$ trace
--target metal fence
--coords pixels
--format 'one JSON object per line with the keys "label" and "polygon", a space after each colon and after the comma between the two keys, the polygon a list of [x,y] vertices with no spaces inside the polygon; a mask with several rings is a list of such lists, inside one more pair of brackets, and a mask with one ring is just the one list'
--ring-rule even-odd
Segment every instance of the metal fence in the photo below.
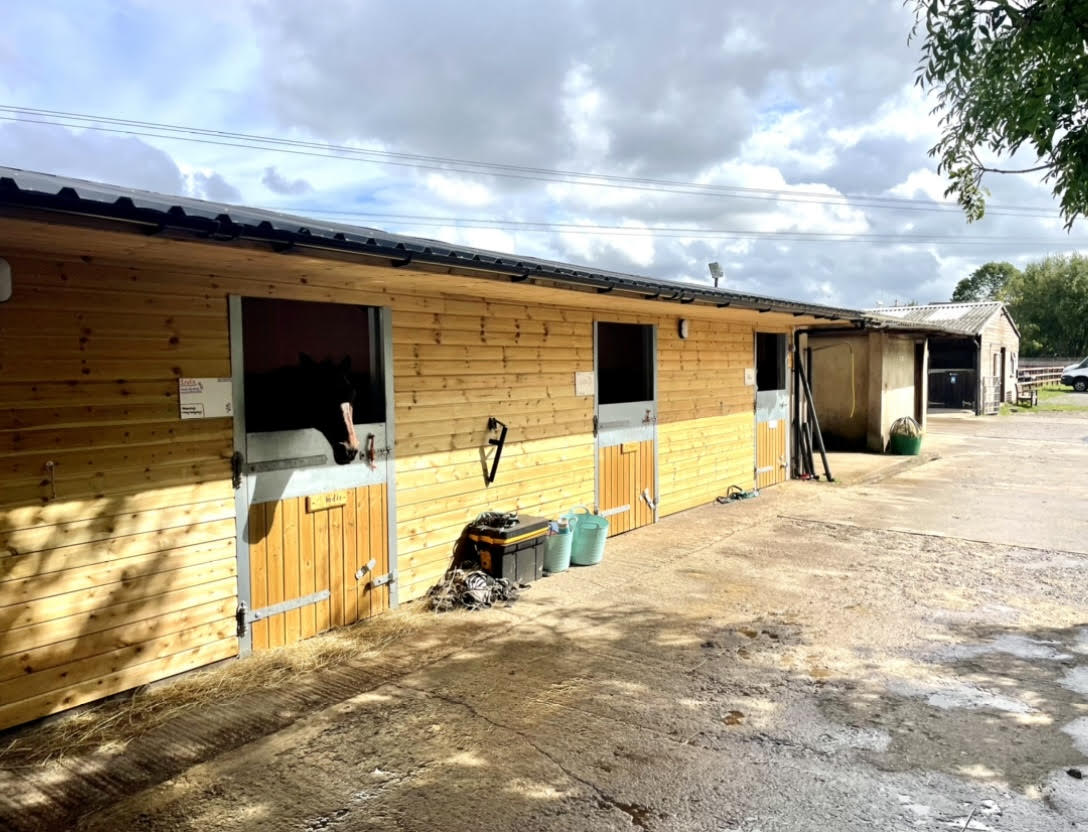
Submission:
{"label": "metal fence", "polygon": [[1041,365],[1025,367],[1022,364],[1017,373],[1017,380],[1021,383],[1028,383],[1039,386],[1057,385],[1060,381],[1062,375],[1063,365]]}

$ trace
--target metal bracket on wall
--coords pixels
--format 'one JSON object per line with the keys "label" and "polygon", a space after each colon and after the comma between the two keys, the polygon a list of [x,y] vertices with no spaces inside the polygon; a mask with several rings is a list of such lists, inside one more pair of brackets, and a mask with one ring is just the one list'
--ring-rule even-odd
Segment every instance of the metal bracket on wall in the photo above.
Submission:
{"label": "metal bracket on wall", "polygon": [[494,417],[490,417],[488,421],[488,431],[492,432],[501,428],[499,439],[489,438],[488,444],[496,447],[496,453],[489,472],[487,481],[489,485],[494,482],[508,430],[507,426]]}

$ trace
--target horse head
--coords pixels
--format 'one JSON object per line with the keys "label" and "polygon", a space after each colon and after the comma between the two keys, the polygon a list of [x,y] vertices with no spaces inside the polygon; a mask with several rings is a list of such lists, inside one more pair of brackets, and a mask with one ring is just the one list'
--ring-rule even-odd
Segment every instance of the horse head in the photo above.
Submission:
{"label": "horse head", "polygon": [[356,458],[360,449],[354,427],[353,409],[357,391],[350,375],[351,362],[350,355],[338,363],[328,360],[317,362],[305,353],[299,353],[300,365],[304,380],[302,387],[308,400],[303,405],[313,413],[313,425],[329,442],[333,450],[334,459],[337,464],[348,464]]}

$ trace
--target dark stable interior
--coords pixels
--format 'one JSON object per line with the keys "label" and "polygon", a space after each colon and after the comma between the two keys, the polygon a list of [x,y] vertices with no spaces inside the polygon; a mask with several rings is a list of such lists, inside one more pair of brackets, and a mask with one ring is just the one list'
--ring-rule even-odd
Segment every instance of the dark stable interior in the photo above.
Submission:
{"label": "dark stable interior", "polygon": [[348,304],[306,302],[259,298],[242,299],[245,407],[246,432],[295,430],[319,426],[346,396],[352,398],[355,424],[385,422],[385,412],[376,309]]}
{"label": "dark stable interior", "polygon": [[652,401],[654,397],[653,340],[653,328],[648,325],[608,323],[599,323],[597,334],[597,367],[599,404],[607,404]]}
{"label": "dark stable interior", "polygon": [[781,334],[756,333],[756,371],[757,391],[785,390],[786,386],[785,360],[786,352],[786,336]]}

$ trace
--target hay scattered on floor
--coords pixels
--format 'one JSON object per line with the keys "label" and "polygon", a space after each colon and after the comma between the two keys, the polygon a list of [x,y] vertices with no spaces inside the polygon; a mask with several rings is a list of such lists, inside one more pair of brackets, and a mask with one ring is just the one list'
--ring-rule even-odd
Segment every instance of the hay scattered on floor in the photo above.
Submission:
{"label": "hay scattered on floor", "polygon": [[432,617],[423,607],[413,605],[390,611],[377,618],[310,638],[293,646],[258,652],[244,659],[228,661],[219,666],[187,674],[178,679],[140,688],[130,694],[86,707],[43,724],[18,731],[10,741],[0,747],[0,768],[13,769],[38,766],[88,752],[114,753],[122,750],[128,743],[185,712],[212,702],[231,701],[258,689],[285,685],[304,676],[330,667],[343,666],[378,655]]}

